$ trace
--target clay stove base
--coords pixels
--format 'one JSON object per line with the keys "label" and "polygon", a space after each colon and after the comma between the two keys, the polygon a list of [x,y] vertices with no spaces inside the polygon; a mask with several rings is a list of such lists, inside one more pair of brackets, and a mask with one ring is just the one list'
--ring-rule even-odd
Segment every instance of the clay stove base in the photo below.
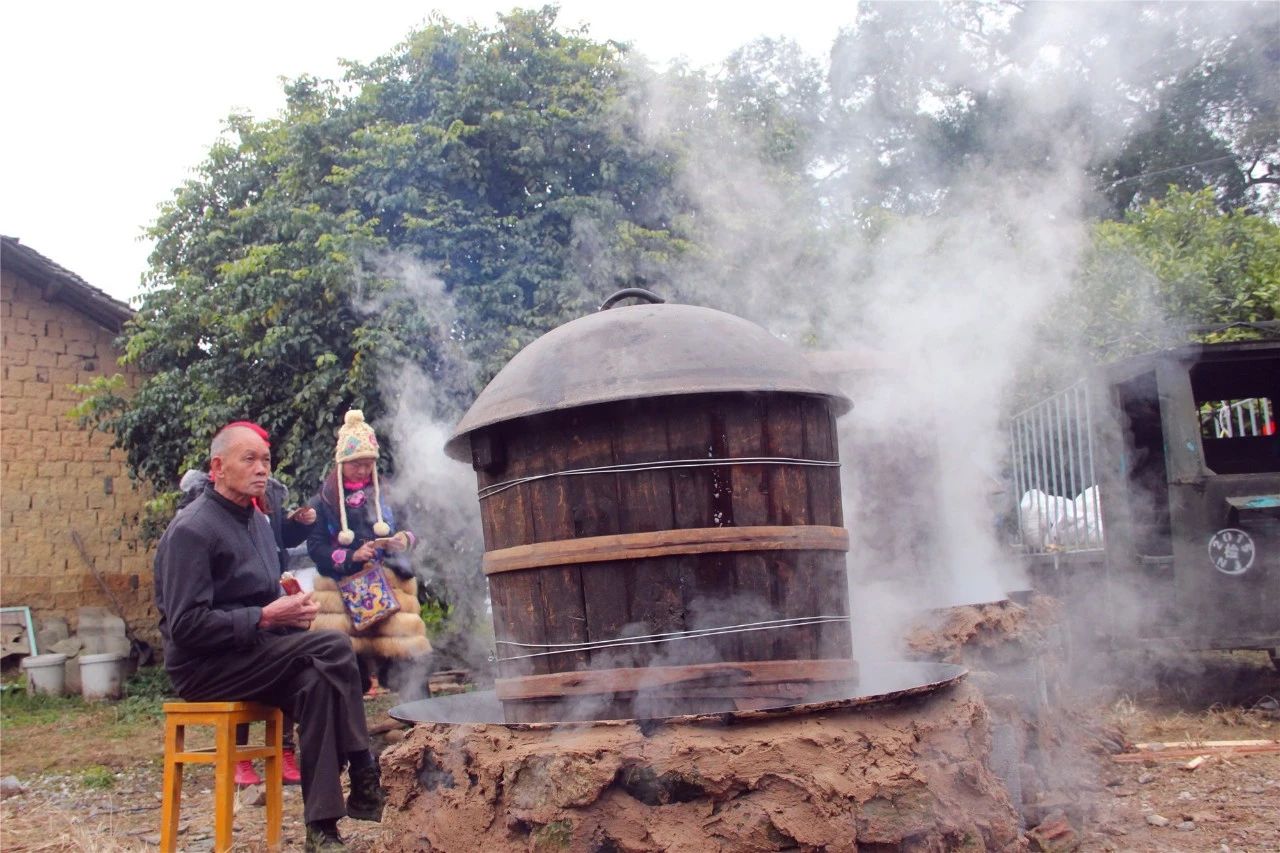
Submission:
{"label": "clay stove base", "polygon": [[419,723],[400,744],[383,754],[384,782],[389,794],[384,841],[388,851],[554,850],[611,851],[729,851],[902,849],[914,851],[1001,850],[1017,848],[1019,827],[1002,785],[986,766],[991,744],[987,712],[976,689],[960,682],[931,693],[858,708],[828,708],[805,714],[656,722],[617,721],[567,726],[511,726],[489,723]]}

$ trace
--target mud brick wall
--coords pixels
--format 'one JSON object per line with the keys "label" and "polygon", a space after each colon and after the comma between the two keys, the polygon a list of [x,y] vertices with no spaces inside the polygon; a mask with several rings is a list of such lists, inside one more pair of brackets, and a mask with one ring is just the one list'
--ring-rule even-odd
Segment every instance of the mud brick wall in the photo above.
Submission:
{"label": "mud brick wall", "polygon": [[112,449],[109,435],[81,427],[67,414],[81,399],[71,388],[99,376],[124,375],[130,390],[137,387],[140,376],[117,364],[116,334],[64,302],[45,300],[39,287],[11,270],[0,270],[0,550],[0,605],[28,605],[37,619],[55,615],[66,616],[74,629],[77,607],[111,605],[71,540],[72,529],[79,533],[90,557],[119,602],[130,625],[152,642],[159,642],[154,602],[150,551],[141,540],[138,521],[150,490],[129,479],[122,451]]}

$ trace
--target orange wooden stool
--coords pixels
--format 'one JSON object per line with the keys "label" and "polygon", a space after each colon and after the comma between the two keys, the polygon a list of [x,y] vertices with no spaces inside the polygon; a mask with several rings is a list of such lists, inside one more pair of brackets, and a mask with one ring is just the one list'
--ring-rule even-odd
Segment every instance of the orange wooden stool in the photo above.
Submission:
{"label": "orange wooden stool", "polygon": [[[236,761],[265,758],[266,810],[266,841],[269,849],[279,849],[283,809],[282,754],[283,721],[281,709],[250,702],[169,702],[164,704],[166,723],[160,850],[169,853],[176,850],[182,785],[183,765],[187,763],[214,764],[215,832],[215,853],[231,850],[236,785],[234,779]],[[266,733],[264,746],[237,746],[235,742],[236,725],[265,721]],[[184,750],[187,726],[214,726],[215,746],[211,749]]]}

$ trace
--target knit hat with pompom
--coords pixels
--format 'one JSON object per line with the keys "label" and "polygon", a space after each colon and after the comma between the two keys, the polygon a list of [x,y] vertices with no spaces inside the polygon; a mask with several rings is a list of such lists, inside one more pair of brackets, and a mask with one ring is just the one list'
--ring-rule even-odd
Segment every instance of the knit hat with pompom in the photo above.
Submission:
{"label": "knit hat with pompom", "polygon": [[[373,527],[374,534],[380,538],[390,535],[390,526],[384,521],[380,499],[380,489],[376,461],[379,455],[378,443],[375,431],[365,422],[362,410],[352,409],[345,414],[343,426],[339,429],[334,459],[339,466],[337,471],[340,493],[343,488],[341,466],[343,462],[370,459],[375,460],[372,475],[374,490],[374,501],[377,521]],[[338,536],[339,544],[350,545],[354,540],[354,532],[348,528],[345,497],[340,494],[339,509],[342,528]]]}

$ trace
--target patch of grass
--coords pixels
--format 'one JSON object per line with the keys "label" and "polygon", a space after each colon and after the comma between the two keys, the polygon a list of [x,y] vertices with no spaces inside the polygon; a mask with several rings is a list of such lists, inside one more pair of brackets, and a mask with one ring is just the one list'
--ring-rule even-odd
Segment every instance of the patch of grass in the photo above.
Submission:
{"label": "patch of grass", "polygon": [[128,680],[125,686],[125,695],[131,698],[166,699],[177,698],[166,670],[160,665],[138,669]]}
{"label": "patch of grass", "polygon": [[118,736],[125,735],[140,725],[150,725],[163,720],[163,704],[176,698],[169,677],[163,667],[150,667],[137,670],[126,683],[123,700],[102,707],[110,711],[110,719],[113,724],[112,734]]}
{"label": "patch of grass", "polygon": [[0,701],[0,721],[5,729],[28,727],[56,722],[69,714],[80,713],[87,709],[80,696],[68,696],[58,697],[41,694],[29,695],[24,692],[5,692]]}
{"label": "patch of grass", "polygon": [[101,765],[94,765],[85,769],[81,779],[83,786],[93,790],[105,790],[114,787],[116,780],[114,773],[106,767]]}
{"label": "patch of grass", "polygon": [[150,723],[160,721],[163,717],[163,703],[167,701],[165,697],[129,696],[114,705],[108,706],[114,713],[114,722],[118,724]]}

